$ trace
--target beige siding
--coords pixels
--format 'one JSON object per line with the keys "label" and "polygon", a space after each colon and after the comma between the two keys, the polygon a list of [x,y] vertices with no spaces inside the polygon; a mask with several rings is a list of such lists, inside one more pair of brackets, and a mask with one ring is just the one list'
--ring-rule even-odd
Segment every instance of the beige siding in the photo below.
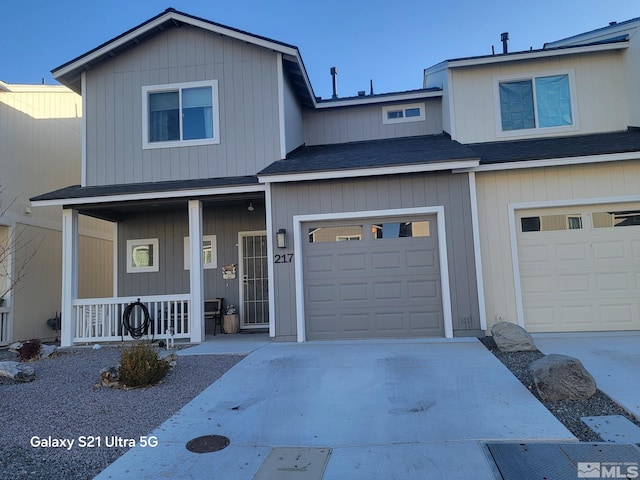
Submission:
{"label": "beige siding", "polygon": [[[87,122],[87,185],[115,184],[167,180],[252,175],[280,157],[280,141],[278,111],[277,58],[274,52],[195,28],[185,27],[171,30],[149,40],[123,55],[115,58],[86,74]],[[220,144],[212,145],[142,150],[142,86],[208,80],[218,80],[220,127]]]}
{"label": "beige siding", "polygon": [[[623,70],[626,52],[614,51],[527,61],[455,69],[451,72],[453,93],[452,93],[455,140],[465,143],[470,143],[514,139],[519,137],[501,137],[497,135],[497,120],[499,120],[499,106],[495,93],[495,83],[497,77],[519,74],[526,75],[551,74],[571,70],[575,72],[576,89],[571,92],[575,98],[577,107],[573,114],[579,126],[578,130],[558,132],[554,135],[581,134],[623,130],[630,126],[630,113],[626,96],[619,93],[626,91],[628,81]],[[549,136],[551,132],[541,129],[534,135],[528,135],[527,138],[538,136]]]}
{"label": "beige siding", "polygon": [[310,145],[319,145],[350,142],[399,137],[438,134],[443,133],[442,125],[441,98],[405,102],[409,104],[418,103],[426,103],[426,117],[424,121],[390,124],[382,124],[382,104],[373,105],[315,110],[304,110],[304,128],[305,144]]}
{"label": "beige siding", "polygon": [[509,204],[525,202],[552,202],[561,205],[575,199],[585,200],[632,196],[638,197],[640,193],[640,159],[635,161],[603,163],[599,164],[490,172],[481,172],[477,174],[477,184],[480,236],[487,321],[489,329],[496,320],[517,321],[516,296],[512,255],[512,241],[509,224]]}
{"label": "beige siding", "polygon": [[[0,91],[0,197],[0,201],[4,208],[17,215],[24,215],[30,197],[80,182],[81,152],[81,97],[62,86],[44,86],[10,85],[11,92]],[[32,210],[31,218],[59,221],[60,213],[58,208],[41,208]]]}

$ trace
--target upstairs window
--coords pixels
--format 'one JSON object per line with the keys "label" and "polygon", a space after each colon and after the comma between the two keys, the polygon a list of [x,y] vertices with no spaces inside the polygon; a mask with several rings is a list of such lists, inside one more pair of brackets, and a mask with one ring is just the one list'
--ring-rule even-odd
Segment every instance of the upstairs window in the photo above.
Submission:
{"label": "upstairs window", "polygon": [[500,131],[505,132],[551,128],[563,128],[574,127],[573,107],[571,93],[571,83],[569,74],[540,76],[524,79],[517,79],[498,82],[500,117]]}
{"label": "upstairs window", "polygon": [[143,87],[143,148],[158,148],[193,145],[199,145],[220,143],[219,134],[218,90],[217,80],[205,82],[197,82]]}
{"label": "upstairs window", "polygon": [[419,121],[425,121],[425,104],[421,103],[416,104],[386,106],[382,108],[382,118],[383,124],[401,123]]}

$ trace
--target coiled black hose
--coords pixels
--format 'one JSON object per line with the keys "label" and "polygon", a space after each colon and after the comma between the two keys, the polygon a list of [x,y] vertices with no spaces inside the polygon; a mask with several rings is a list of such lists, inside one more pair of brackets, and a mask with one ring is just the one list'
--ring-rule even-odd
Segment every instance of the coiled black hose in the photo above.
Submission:
{"label": "coiled black hose", "polygon": [[[146,334],[150,325],[150,316],[147,308],[138,298],[138,301],[131,303],[124,309],[122,321],[123,331],[123,337],[125,332],[128,332],[132,338],[139,339]],[[143,316],[143,322],[138,326],[132,326],[130,321],[131,315],[135,308],[140,308]],[[152,328],[152,337],[154,332]],[[153,343],[153,336],[152,341]]]}

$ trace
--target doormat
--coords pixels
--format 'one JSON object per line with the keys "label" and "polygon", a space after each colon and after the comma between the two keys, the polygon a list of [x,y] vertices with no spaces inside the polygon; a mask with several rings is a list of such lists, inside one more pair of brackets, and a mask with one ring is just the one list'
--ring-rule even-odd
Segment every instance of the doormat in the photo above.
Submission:
{"label": "doormat", "polygon": [[276,447],[271,450],[260,467],[253,480],[321,480],[323,476],[331,452],[330,448],[285,447],[284,447]]}
{"label": "doormat", "polygon": [[492,459],[497,467],[496,480],[574,480],[584,478],[640,478],[640,448],[632,444],[596,443],[576,443],[559,444],[549,443],[488,443],[487,448]]}

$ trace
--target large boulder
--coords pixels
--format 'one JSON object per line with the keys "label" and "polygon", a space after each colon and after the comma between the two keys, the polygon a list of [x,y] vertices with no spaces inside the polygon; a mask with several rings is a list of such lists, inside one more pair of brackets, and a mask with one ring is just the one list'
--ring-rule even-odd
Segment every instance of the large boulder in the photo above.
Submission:
{"label": "large boulder", "polygon": [[533,377],[535,387],[541,399],[550,401],[571,400],[582,400],[587,399],[594,395],[597,389],[595,380],[578,359],[560,354],[549,354],[531,363],[528,368]]}
{"label": "large boulder", "polygon": [[496,344],[500,351],[505,352],[536,351],[537,348],[530,334],[523,328],[518,325],[508,322],[498,322],[491,327],[491,333]]}
{"label": "large boulder", "polygon": [[19,382],[32,382],[35,378],[35,371],[33,367],[25,364],[14,361],[2,361],[0,364],[0,376],[7,377]]}

